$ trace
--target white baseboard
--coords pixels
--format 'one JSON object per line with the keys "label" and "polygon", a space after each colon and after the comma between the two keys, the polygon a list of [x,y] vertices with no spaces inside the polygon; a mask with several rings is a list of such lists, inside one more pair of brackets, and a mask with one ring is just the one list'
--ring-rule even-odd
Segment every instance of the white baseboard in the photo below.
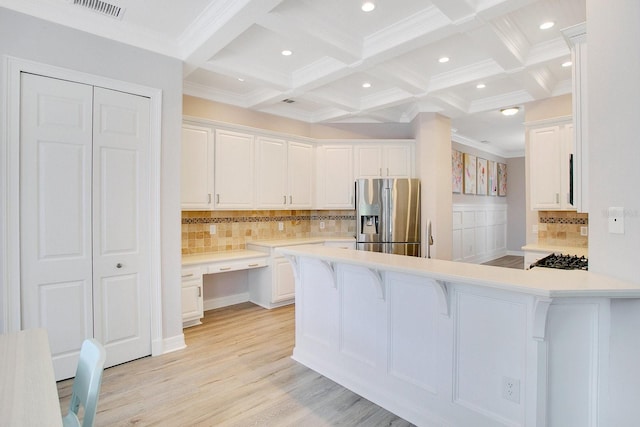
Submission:
{"label": "white baseboard", "polygon": [[175,336],[152,342],[152,355],[156,356],[168,353],[186,348],[186,342],[185,344],[184,334],[180,334]]}
{"label": "white baseboard", "polygon": [[204,300],[203,305],[204,311],[212,310],[218,308],[225,307],[249,301],[249,292],[244,292],[246,293],[241,293],[213,299]]}

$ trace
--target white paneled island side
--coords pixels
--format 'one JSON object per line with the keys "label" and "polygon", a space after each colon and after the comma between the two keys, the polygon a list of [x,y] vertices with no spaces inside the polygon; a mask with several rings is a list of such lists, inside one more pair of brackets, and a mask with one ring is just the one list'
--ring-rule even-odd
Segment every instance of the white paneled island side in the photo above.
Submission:
{"label": "white paneled island side", "polygon": [[640,286],[584,271],[565,271],[543,268],[520,270],[317,246],[304,245],[276,249],[292,263],[295,278],[296,338],[293,356],[295,360],[419,426],[604,426],[609,407],[609,360],[624,352],[625,360],[640,360],[640,347],[634,339],[620,346],[621,337],[634,336],[633,325],[640,323],[640,313],[630,312],[627,303],[640,297]]}

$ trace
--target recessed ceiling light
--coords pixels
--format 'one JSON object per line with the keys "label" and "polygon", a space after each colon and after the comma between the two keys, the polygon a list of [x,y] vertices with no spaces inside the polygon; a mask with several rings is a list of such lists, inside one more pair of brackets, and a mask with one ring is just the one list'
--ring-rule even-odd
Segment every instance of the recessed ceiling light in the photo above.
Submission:
{"label": "recessed ceiling light", "polygon": [[364,1],[362,4],[361,9],[365,12],[369,12],[374,10],[375,8],[375,3],[371,1]]}
{"label": "recessed ceiling light", "polygon": [[443,63],[449,62],[450,58],[445,56],[440,58],[439,57],[438,62]]}
{"label": "recessed ceiling light", "polygon": [[369,88],[371,87],[371,83],[367,82],[364,82],[362,85],[363,88]]}
{"label": "recessed ceiling light", "polygon": [[243,78],[238,78],[238,81],[243,82],[246,80]]}
{"label": "recessed ceiling light", "polygon": [[284,50],[281,52],[283,56],[288,56],[292,55],[293,52],[290,50]]}
{"label": "recessed ceiling light", "polygon": [[552,28],[555,24],[553,21],[547,21],[549,22],[545,22],[541,24],[540,24],[539,28],[542,30],[544,30]]}
{"label": "recessed ceiling light", "polygon": [[476,85],[477,90],[478,89],[482,89],[486,87],[487,86],[483,83],[480,83]]}
{"label": "recessed ceiling light", "polygon": [[506,116],[511,116],[517,114],[519,110],[519,107],[509,107],[500,110],[501,113]]}
{"label": "recessed ceiling light", "polygon": [[570,67],[572,66],[572,62],[570,61],[565,61],[567,62],[563,62],[561,65],[566,68],[566,67]]}

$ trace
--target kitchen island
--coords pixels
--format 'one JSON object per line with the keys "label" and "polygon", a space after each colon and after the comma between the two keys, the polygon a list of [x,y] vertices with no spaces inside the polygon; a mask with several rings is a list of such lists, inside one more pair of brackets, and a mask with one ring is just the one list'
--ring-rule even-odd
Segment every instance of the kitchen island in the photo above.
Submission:
{"label": "kitchen island", "polygon": [[614,334],[630,334],[629,313],[615,315],[624,309],[624,301],[640,298],[640,286],[584,271],[562,271],[540,268],[528,271],[315,246],[298,246],[276,249],[292,263],[296,284],[296,342],[293,354],[294,359],[415,424],[429,426],[602,426],[608,410],[608,382],[609,358],[623,351],[631,361],[640,359],[640,347],[612,345]]}

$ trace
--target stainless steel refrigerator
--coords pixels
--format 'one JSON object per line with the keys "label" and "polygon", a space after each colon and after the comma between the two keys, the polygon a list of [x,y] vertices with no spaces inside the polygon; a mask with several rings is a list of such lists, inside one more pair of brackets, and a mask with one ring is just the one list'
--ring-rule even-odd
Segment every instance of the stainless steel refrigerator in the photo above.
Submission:
{"label": "stainless steel refrigerator", "polygon": [[362,250],[420,257],[420,183],[419,179],[398,178],[388,179],[360,179],[355,182],[356,200],[356,233],[357,249]]}

